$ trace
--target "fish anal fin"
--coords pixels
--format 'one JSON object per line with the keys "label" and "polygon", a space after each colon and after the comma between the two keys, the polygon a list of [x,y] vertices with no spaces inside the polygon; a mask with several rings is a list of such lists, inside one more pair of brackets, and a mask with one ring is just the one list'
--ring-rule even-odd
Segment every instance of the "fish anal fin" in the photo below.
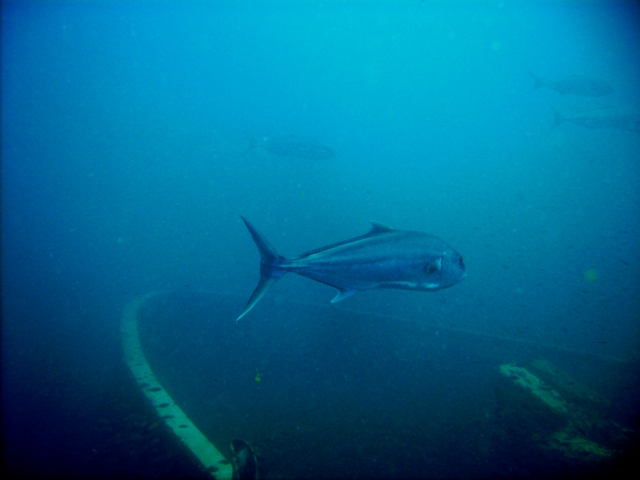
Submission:
{"label": "fish anal fin", "polygon": [[340,289],[339,293],[331,300],[331,303],[336,303],[341,301],[359,292],[357,291],[359,290],[351,289]]}

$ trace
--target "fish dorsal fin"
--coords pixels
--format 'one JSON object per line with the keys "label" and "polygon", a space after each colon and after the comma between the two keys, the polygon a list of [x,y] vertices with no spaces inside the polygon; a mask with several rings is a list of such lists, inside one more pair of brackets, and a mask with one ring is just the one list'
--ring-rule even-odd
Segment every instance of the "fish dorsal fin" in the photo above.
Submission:
{"label": "fish dorsal fin", "polygon": [[361,240],[367,239],[371,236],[373,236],[394,231],[394,230],[387,226],[383,224],[375,222],[371,222],[372,226],[371,230],[365,234],[340,242],[335,243],[306,252],[291,259],[292,260],[299,260],[306,257],[338,247]]}
{"label": "fish dorsal fin", "polygon": [[372,227],[368,234],[370,235],[373,234],[377,234],[387,232],[389,232],[393,230],[392,228],[384,224],[371,221]]}

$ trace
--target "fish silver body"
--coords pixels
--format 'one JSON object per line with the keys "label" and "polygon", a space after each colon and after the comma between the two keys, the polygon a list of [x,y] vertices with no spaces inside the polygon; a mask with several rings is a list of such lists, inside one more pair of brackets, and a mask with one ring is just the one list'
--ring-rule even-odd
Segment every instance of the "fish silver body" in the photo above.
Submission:
{"label": "fish silver body", "polygon": [[292,134],[286,136],[270,138],[265,138],[259,141],[253,137],[249,137],[249,148],[241,155],[243,156],[259,146],[260,146],[273,155],[284,157],[293,157],[310,160],[327,160],[335,157],[336,153],[332,148],[315,140]]}
{"label": "fish silver body", "polygon": [[555,122],[552,128],[556,127],[563,122],[568,122],[591,129],[606,128],[636,132],[640,132],[640,112],[634,109],[621,107],[607,107],[567,116],[562,116],[555,108]]}
{"label": "fish silver body", "polygon": [[546,87],[555,91],[561,94],[570,94],[594,97],[606,96],[610,94],[615,90],[606,82],[601,80],[580,75],[573,75],[563,78],[547,82],[543,81],[530,71],[529,73],[535,82],[534,89]]}
{"label": "fish silver body", "polygon": [[280,156],[288,156],[311,160],[322,160],[334,158],[336,154],[332,148],[312,139],[306,139],[296,135],[288,135],[290,136],[272,138],[264,140],[264,148],[272,154]]}
{"label": "fish silver body", "polygon": [[467,275],[462,256],[441,238],[421,232],[395,230],[375,222],[367,234],[314,250],[290,259],[280,256],[263,236],[247,220],[243,219],[261,254],[261,278],[239,319],[248,313],[275,281],[287,273],[292,272],[331,286],[340,291],[331,302],[337,302],[363,290],[386,288],[422,291],[438,290],[455,285]]}

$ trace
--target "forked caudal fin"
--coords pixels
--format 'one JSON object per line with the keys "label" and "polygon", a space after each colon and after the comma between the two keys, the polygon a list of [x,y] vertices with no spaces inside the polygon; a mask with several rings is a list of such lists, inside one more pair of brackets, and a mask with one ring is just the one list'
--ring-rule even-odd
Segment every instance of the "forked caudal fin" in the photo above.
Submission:
{"label": "forked caudal fin", "polygon": [[536,75],[530,71],[528,71],[528,72],[533,79],[535,83],[532,89],[533,90],[546,86],[545,82],[544,82]]}
{"label": "forked caudal fin", "polygon": [[249,145],[246,149],[240,156],[240,157],[244,157],[245,156],[250,152],[255,149],[258,144],[258,140],[256,139],[248,133],[244,132],[247,137],[247,138]]}
{"label": "forked caudal fin", "polygon": [[562,116],[555,107],[551,106],[554,112],[554,123],[550,129],[550,131],[552,131],[565,121],[565,117]]}
{"label": "forked caudal fin", "polygon": [[261,257],[260,268],[260,279],[256,287],[246,305],[243,311],[236,320],[237,321],[246,315],[258,302],[272,285],[282,276],[288,272],[278,266],[286,259],[280,256],[274,248],[262,234],[247,220],[241,216],[251,235],[259,251]]}

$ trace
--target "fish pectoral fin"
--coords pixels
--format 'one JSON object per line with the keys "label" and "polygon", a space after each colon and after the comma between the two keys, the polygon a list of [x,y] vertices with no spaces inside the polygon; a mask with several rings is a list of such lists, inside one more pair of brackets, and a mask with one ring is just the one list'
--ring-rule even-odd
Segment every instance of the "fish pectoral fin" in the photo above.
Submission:
{"label": "fish pectoral fin", "polygon": [[331,303],[336,303],[341,301],[359,292],[355,289],[338,289],[340,290],[338,294],[332,299]]}

